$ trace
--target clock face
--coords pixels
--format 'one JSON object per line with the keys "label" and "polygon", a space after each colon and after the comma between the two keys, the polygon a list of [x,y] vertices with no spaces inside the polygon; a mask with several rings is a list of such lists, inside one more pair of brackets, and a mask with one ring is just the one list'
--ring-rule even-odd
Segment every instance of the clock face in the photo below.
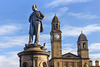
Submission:
{"label": "clock face", "polygon": [[60,38],[60,35],[59,34],[55,34],[55,38],[58,39]]}

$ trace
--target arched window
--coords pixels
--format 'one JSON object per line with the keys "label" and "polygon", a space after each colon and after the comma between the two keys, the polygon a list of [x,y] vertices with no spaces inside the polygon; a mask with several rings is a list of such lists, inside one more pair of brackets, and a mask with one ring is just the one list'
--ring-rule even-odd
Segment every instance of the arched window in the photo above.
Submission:
{"label": "arched window", "polygon": [[84,42],[83,44],[83,48],[86,48],[86,44]]}
{"label": "arched window", "polygon": [[58,24],[56,24],[56,29],[58,29]]}
{"label": "arched window", "polygon": [[43,62],[43,67],[47,67],[47,66],[46,62]]}
{"label": "arched window", "polygon": [[23,65],[23,67],[29,67],[28,63],[26,62],[24,62]]}

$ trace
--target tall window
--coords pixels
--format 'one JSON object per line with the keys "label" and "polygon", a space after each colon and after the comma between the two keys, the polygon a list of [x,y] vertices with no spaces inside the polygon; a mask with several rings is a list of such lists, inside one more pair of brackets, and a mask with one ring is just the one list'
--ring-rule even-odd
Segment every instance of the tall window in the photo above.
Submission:
{"label": "tall window", "polygon": [[57,64],[57,67],[59,67],[59,61]]}
{"label": "tall window", "polygon": [[83,48],[86,48],[86,44],[84,42],[83,44]]}
{"label": "tall window", "polygon": [[58,24],[56,24],[56,29],[58,29]]}

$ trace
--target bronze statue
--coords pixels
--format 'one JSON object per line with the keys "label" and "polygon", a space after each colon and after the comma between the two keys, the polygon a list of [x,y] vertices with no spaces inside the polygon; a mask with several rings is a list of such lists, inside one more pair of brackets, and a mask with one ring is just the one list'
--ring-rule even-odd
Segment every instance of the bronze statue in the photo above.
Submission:
{"label": "bronze statue", "polygon": [[45,17],[42,13],[42,12],[37,10],[37,6],[35,5],[33,5],[32,8],[33,11],[29,18],[30,25],[29,36],[29,44],[32,44],[33,40],[33,35],[35,35],[35,39],[34,43],[37,43],[38,45],[39,40],[40,32],[43,32],[42,20],[46,19],[45,18]]}

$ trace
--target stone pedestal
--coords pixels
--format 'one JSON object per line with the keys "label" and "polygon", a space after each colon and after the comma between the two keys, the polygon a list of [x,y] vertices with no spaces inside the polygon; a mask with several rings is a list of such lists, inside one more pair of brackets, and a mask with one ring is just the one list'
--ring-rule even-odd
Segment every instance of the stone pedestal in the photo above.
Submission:
{"label": "stone pedestal", "polygon": [[50,54],[50,52],[47,52],[45,49],[45,47],[39,44],[25,44],[25,46],[24,51],[23,51],[19,53],[18,54],[18,55],[20,59],[20,67],[50,67],[48,66],[49,62],[49,59],[48,58]]}

